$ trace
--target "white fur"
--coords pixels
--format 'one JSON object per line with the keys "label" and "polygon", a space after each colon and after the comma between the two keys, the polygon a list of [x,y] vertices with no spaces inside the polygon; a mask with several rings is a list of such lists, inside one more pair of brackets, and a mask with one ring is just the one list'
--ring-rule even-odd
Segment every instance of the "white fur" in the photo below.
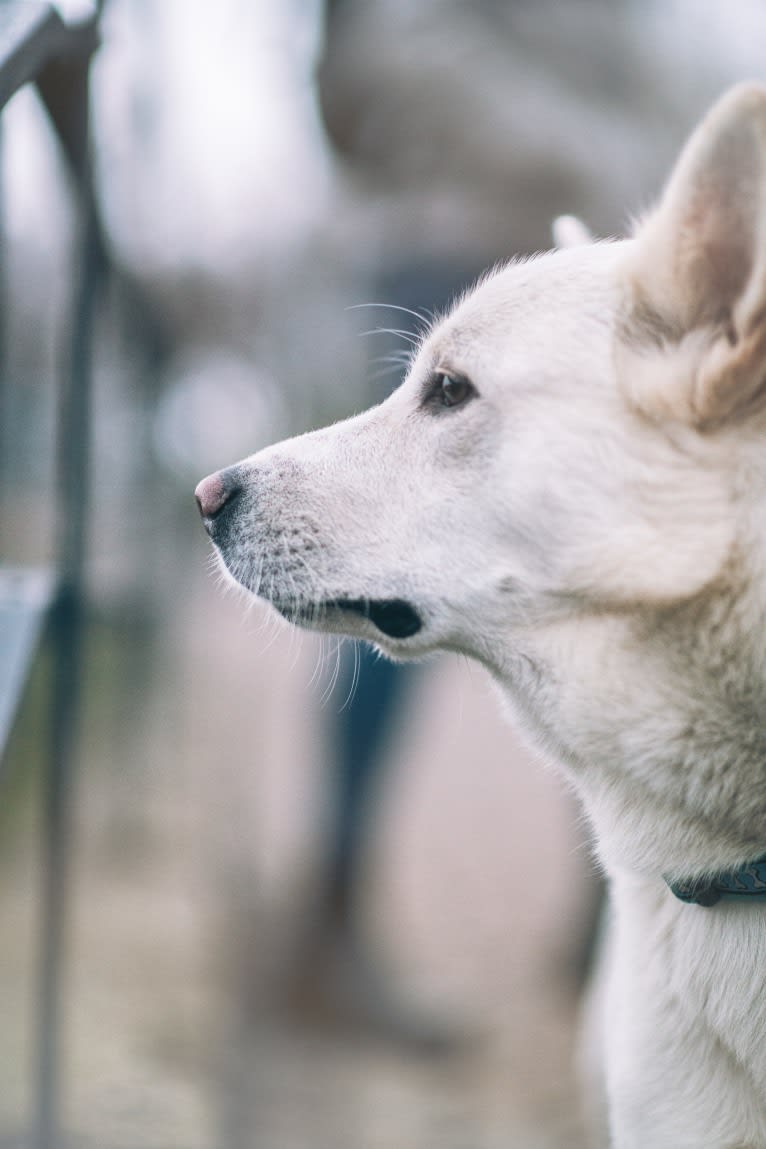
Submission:
{"label": "white fur", "polygon": [[[766,1149],[766,905],[721,903],[709,909],[681,904],[668,890],[662,875],[691,877],[738,866],[766,852],[766,421],[761,391],[766,374],[766,224],[766,90],[748,85],[723,98],[688,144],[658,209],[629,241],[574,246],[494,271],[424,338],[406,382],[387,402],[357,418],[270,448],[238,465],[240,496],[212,530],[227,568],[242,584],[316,625],[370,639],[393,657],[414,657],[438,648],[463,651],[482,662],[500,683],[518,720],[575,781],[594,825],[616,906],[605,1056],[614,1147],[625,1149]],[[336,599],[407,600],[419,611],[423,628],[411,638],[387,638],[363,615],[324,609],[322,602]],[[479,394],[451,410],[423,402],[423,394],[442,373],[469,378]]]}

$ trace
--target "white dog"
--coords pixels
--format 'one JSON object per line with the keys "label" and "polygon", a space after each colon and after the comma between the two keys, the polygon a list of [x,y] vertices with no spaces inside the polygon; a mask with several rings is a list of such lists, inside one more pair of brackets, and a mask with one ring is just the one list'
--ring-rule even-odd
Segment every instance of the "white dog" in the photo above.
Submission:
{"label": "white dog", "polygon": [[298,624],[369,639],[394,658],[413,658],[438,648],[468,653],[491,670],[524,727],[576,782],[596,831],[615,906],[605,1057],[613,1146],[623,1149],[766,1149],[766,896],[766,736],[766,89],[748,84],[723,97],[689,140],[658,207],[627,241],[574,246],[493,271],[423,338],[404,384],[381,406],[338,425],[288,441],[203,480],[196,492],[206,527],[232,577]]}

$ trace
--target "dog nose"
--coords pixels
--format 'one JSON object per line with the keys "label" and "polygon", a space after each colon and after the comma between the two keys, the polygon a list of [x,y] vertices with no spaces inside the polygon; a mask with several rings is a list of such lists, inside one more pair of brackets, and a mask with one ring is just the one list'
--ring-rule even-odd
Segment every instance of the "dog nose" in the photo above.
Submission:
{"label": "dog nose", "polygon": [[206,519],[215,518],[238,491],[239,485],[228,470],[213,473],[202,480],[195,489],[195,496],[201,515]]}

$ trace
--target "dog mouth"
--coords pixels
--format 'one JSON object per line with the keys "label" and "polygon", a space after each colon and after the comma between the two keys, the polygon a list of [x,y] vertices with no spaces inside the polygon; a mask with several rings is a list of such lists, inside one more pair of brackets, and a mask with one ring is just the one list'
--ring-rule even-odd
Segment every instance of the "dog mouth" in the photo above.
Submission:
{"label": "dog mouth", "polygon": [[371,622],[384,635],[393,639],[407,639],[418,633],[423,628],[423,621],[417,610],[407,601],[399,599],[335,598],[311,604],[301,604],[273,603],[277,610],[291,622],[302,622],[313,625],[335,612],[361,617]]}

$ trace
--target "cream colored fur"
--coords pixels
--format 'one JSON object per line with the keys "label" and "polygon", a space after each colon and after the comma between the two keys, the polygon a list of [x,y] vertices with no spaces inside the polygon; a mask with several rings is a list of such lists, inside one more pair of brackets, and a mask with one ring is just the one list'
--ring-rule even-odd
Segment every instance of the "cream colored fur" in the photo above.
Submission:
{"label": "cream colored fur", "polygon": [[[404,385],[384,404],[349,421],[269,448],[226,473],[237,494],[208,527],[233,578],[306,624],[367,638],[398,659],[443,649],[463,651],[487,666],[520,723],[575,782],[592,821],[614,897],[614,930],[604,1038],[612,1143],[618,1149],[766,1149],[766,903],[688,906],[673,898],[662,875],[690,877],[739,866],[766,852],[766,89],[743,85],[719,101],[686,146],[658,207],[627,241],[587,244],[578,229],[563,228],[576,245],[492,272],[425,336]],[[411,637],[388,637],[361,611],[333,606],[395,599],[412,605],[422,625]],[[441,406],[440,376],[468,379],[476,391],[453,407]]]}

